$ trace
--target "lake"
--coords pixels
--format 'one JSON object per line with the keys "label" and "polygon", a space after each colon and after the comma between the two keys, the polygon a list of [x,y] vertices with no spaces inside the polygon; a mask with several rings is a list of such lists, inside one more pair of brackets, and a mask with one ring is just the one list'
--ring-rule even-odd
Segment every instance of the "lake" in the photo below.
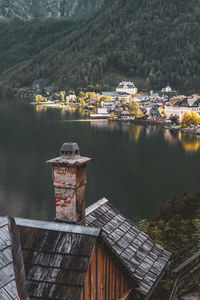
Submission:
{"label": "lake", "polygon": [[154,216],[159,205],[169,199],[175,194],[179,195],[186,189],[194,193],[200,190],[200,139],[194,136],[174,134],[160,128],[140,126],[132,124],[102,121],[87,121],[81,112],[50,109],[45,110],[31,105],[22,101],[5,101],[1,99],[0,106],[0,211],[1,215],[19,216],[37,219],[53,219],[55,215],[55,209],[54,196],[50,166],[45,164],[46,160],[59,156],[60,148],[63,142],[71,141],[79,144],[81,155],[95,158],[88,166],[88,181],[86,193],[87,206],[103,197],[110,200],[117,208],[131,219],[150,218]]}

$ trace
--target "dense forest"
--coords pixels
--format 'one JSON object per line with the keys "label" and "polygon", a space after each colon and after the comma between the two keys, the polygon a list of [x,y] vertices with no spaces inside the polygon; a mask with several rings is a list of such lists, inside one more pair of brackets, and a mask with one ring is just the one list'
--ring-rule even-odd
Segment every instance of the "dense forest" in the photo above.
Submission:
{"label": "dense forest", "polygon": [[191,195],[189,192],[185,191],[182,195],[178,197],[174,195],[172,199],[167,201],[166,203],[159,207],[157,214],[151,221],[141,220],[140,225],[144,231],[150,235],[154,240],[168,250],[172,254],[171,263],[166,274],[156,290],[152,300],[168,299],[177,276],[171,271],[173,270],[194,254],[200,249],[200,244],[199,240],[200,234],[200,195],[199,191],[196,195]]}
{"label": "dense forest", "polygon": [[80,23],[71,23],[67,21],[29,22],[20,22],[2,23],[0,27],[1,40],[0,53],[0,89],[13,88],[18,88],[31,85],[34,80],[41,78],[49,79],[49,84],[55,83],[61,88],[76,89],[80,88],[95,89],[112,89],[121,79],[132,79],[139,89],[152,89],[159,90],[168,83],[178,91],[189,93],[200,91],[200,58],[199,54],[200,46],[200,9],[199,0],[188,1],[184,0],[109,0],[90,20]]}

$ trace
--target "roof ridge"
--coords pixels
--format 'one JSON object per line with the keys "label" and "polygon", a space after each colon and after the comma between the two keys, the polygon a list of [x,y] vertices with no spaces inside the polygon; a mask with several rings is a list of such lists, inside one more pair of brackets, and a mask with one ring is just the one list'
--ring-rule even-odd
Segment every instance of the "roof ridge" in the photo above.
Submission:
{"label": "roof ridge", "polygon": [[74,224],[69,224],[57,222],[48,221],[34,220],[22,218],[17,218],[19,217],[15,218],[16,225],[19,226],[29,227],[41,229],[51,230],[64,232],[87,235],[95,236],[99,236],[100,229],[99,228],[83,226]]}
{"label": "roof ridge", "polygon": [[87,215],[88,215],[95,210],[104,204],[108,202],[108,201],[105,197],[101,199],[94,203],[88,207],[87,207],[85,211],[87,217]]}

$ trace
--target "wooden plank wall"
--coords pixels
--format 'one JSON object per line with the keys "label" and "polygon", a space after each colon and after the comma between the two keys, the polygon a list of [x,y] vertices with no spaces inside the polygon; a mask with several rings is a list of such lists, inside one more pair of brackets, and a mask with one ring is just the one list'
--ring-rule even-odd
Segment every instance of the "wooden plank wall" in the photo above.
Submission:
{"label": "wooden plank wall", "polygon": [[[101,244],[97,243],[92,257],[90,266],[87,273],[83,289],[79,300],[116,300],[120,299],[126,291],[128,291],[131,287],[129,283],[118,267],[114,260],[111,258],[109,254]],[[131,298],[129,297],[126,299],[128,300]]]}

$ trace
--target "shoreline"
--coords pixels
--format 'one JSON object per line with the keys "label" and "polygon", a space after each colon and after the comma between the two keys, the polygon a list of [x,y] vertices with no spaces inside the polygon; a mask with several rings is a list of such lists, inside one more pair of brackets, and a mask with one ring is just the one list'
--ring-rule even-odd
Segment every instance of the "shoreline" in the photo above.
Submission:
{"label": "shoreline", "polygon": [[[156,127],[167,129],[174,132],[178,132],[179,131],[188,134],[198,136],[200,136],[200,127],[198,128],[178,128],[171,124],[164,121],[148,120],[139,120],[141,119],[128,120],[112,119],[106,118],[108,119],[102,118],[104,119],[98,118],[94,120],[103,120],[119,122],[129,122],[137,125],[152,126],[158,126]],[[48,101],[50,102],[43,103],[31,102],[32,105],[42,105],[43,107],[50,108],[54,108],[58,109],[63,108],[67,111],[68,105],[63,105],[60,103],[56,103],[52,101]],[[74,105],[74,107],[77,107],[77,105]]]}
{"label": "shoreline", "polygon": [[156,126],[162,128],[167,129],[174,132],[178,132],[179,131],[188,134],[193,135],[200,136],[200,126],[198,129],[190,128],[179,128],[175,127],[172,125],[162,121],[141,120],[135,119],[137,120],[132,120],[131,123],[133,123],[137,125],[149,125]]}

